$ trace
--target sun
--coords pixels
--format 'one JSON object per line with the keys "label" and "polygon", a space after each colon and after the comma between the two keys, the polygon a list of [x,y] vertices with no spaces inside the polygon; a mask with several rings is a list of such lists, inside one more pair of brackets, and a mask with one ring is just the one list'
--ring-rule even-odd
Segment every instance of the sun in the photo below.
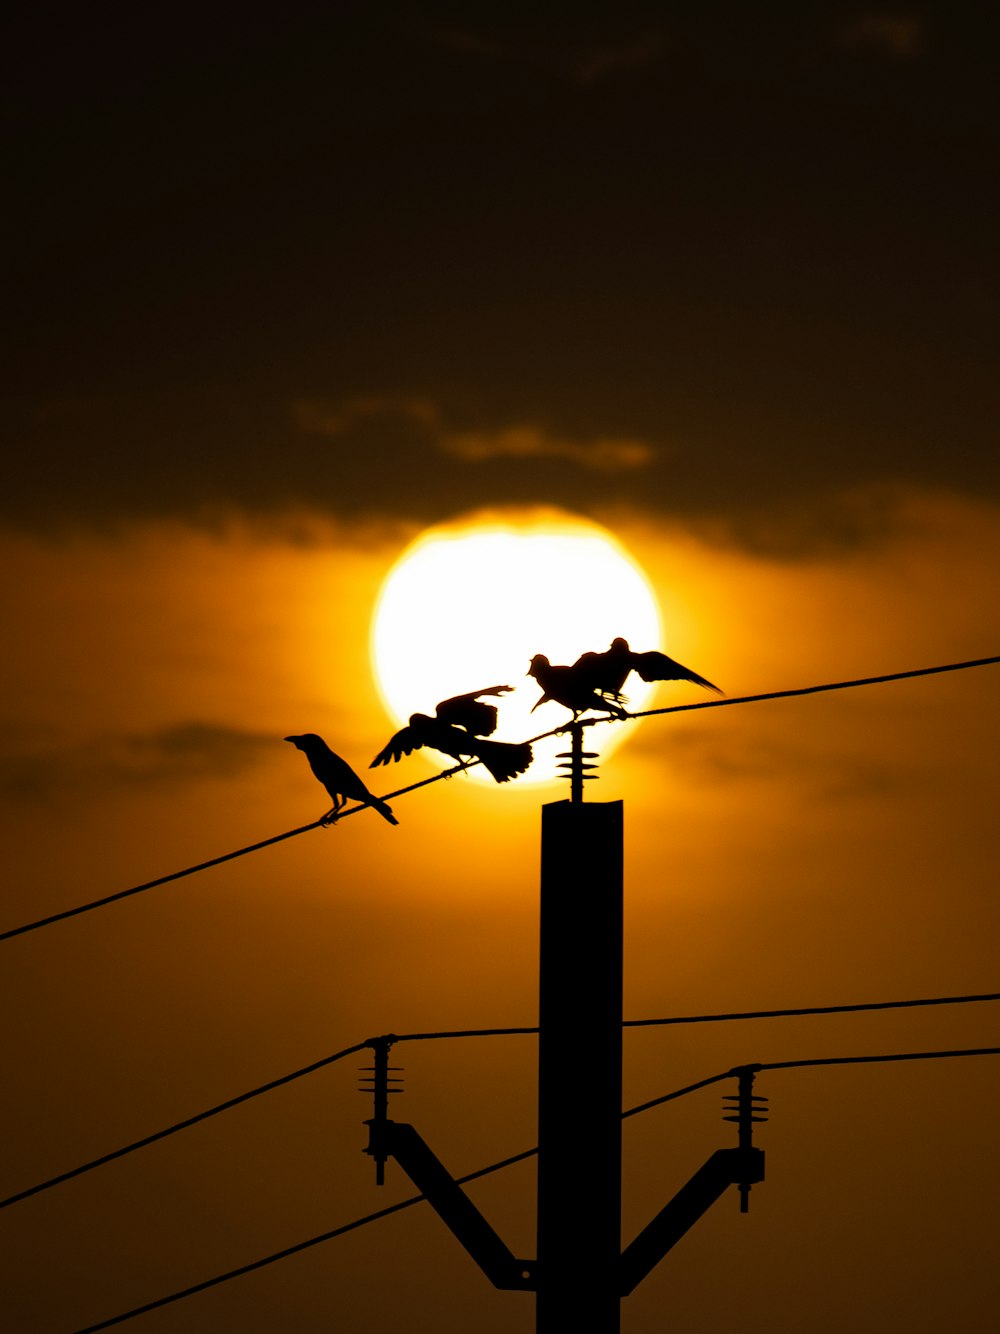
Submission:
{"label": "sun", "polygon": [[[401,727],[413,712],[433,713],[437,703],[454,695],[498,685],[512,685],[514,693],[501,697],[495,740],[524,741],[571,720],[568,710],[552,701],[531,712],[542,691],[526,674],[533,654],[544,653],[552,663],[572,663],[583,651],[607,649],[613,637],[624,636],[638,649],[656,648],[660,641],[660,615],[655,595],[639,565],[612,534],[595,523],[558,512],[510,517],[475,517],[426,531],[404,551],[382,586],[373,617],[372,655],[376,678],[385,706]],[[550,781],[557,776],[555,754],[568,748],[565,736],[536,744],[534,764],[517,783]],[[587,730],[586,747],[606,757],[639,723],[603,724]],[[632,676],[627,685],[629,708],[638,710],[654,688]],[[445,769],[455,762],[428,749],[425,755]]]}

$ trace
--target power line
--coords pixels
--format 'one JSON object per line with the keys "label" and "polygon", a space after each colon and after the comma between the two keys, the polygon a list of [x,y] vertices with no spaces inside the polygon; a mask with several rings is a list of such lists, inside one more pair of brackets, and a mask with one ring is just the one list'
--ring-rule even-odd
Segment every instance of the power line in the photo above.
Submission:
{"label": "power line", "polygon": [[[1000,663],[1000,655],[933,667],[747,696],[712,700],[645,711],[627,715],[628,720],[709,708],[714,708],[807,695],[962,670]],[[322,819],[187,868],[101,898],[1,932],[1,942],[188,876],[323,826]],[[473,759],[385,795],[383,800],[391,800],[479,765],[481,761]],[[529,739],[527,745],[567,731],[564,725]],[[585,726],[624,720],[609,716],[582,720]],[[368,808],[367,803],[340,811],[338,821]]]}
{"label": "power line", "polygon": [[[421,1193],[341,1226],[199,1283],[79,1330],[74,1334],[93,1334],[136,1317],[269,1265],[361,1227],[416,1205],[426,1199]],[[509,1157],[456,1179],[458,1184],[463,1185],[537,1155],[537,1147]]]}
{"label": "power line", "polygon": [[[422,1202],[425,1197],[421,1194],[406,1199],[388,1207],[244,1265],[78,1330],[74,1334],[93,1334],[267,1266]],[[797,1061],[766,1063],[748,1063],[708,1077],[631,1108],[622,1113],[623,1120],[737,1075],[743,1070],[763,1071],[806,1067],[937,1059],[986,1055],[1000,1055],[1000,1047],[806,1059]],[[456,1179],[457,1185],[463,1185],[535,1156],[538,1151],[536,1146]]]}
{"label": "power line", "polygon": [[777,1062],[755,1064],[753,1068],[760,1071],[843,1065],[970,1057],[1000,1054],[1000,1047],[983,1047],[970,1049],[954,1049],[933,1051],[840,1057],[814,1058]]}
{"label": "power line", "polygon": [[[198,864],[78,906],[0,933],[0,942],[100,907],[224,863],[318,828],[326,827],[321,819]],[[460,765],[388,794],[385,799],[394,799],[427,784],[448,778],[470,766]],[[366,805],[360,805],[340,813],[338,819],[365,809]]]}
{"label": "power line", "polygon": [[[0,1210],[18,1203],[178,1133],[214,1116],[299,1079],[372,1046],[375,1039],[366,1039],[217,1104],[212,1107],[0,1200]],[[637,1027],[825,1015],[917,1007],[1000,1001],[1000,992],[829,1006],[680,1016],[643,1020],[625,1020],[622,1027]],[[381,1035],[381,1039],[393,1043],[501,1036],[536,1035],[538,1026],[520,1026]]]}
{"label": "power line", "polygon": [[365,1049],[370,1044],[366,1041],[353,1045],[227,1100],[183,1120],[19,1192],[0,1201],[0,1209],[10,1206],[166,1138],[279,1087],[283,1086]]}
{"label": "power line", "polygon": [[870,677],[817,685],[808,687],[762,693],[748,696],[708,700],[685,705],[678,705],[636,713],[629,717],[640,718],[710,708],[716,708],[742,704],[809,695],[863,686],[886,683],[973,668],[1000,663],[1000,655],[978,659]]}
{"label": "power line", "polygon": [[749,1062],[633,1107],[621,1115],[624,1119],[659,1106],[684,1095],[734,1076],[747,1069],[757,1072],[815,1067],[886,1063],[993,1055],[1000,1055],[1000,1046],[968,1049],[952,1049],[931,1051],[801,1059],[771,1063]]}
{"label": "power line", "polygon": [[[803,1017],[957,1004],[989,1002],[1000,1000],[1000,993],[978,993],[951,996],[896,1000],[878,1002],[685,1015],[623,1021],[623,1028],[629,1028],[755,1020],[788,1017]],[[394,1042],[538,1034],[538,1026],[514,1027],[474,1029],[389,1035]]]}
{"label": "power line", "polygon": [[732,1076],[737,1073],[738,1067],[708,1077],[641,1104],[635,1106],[622,1113],[622,1120],[626,1119],[691,1093],[712,1085]]}
{"label": "power line", "polygon": [[623,1027],[638,1027],[749,1020],[785,1017],[816,1016],[930,1006],[984,1002],[1000,1000],[1000,993],[983,993],[955,996],[900,1000],[882,1002],[723,1013],[681,1016],[653,1019],[623,1021]]}
{"label": "power line", "polygon": [[48,916],[0,933],[0,942],[92,910],[220,864],[306,832],[320,826],[322,822],[317,821],[274,836],[262,841],[184,869],[75,907]]}

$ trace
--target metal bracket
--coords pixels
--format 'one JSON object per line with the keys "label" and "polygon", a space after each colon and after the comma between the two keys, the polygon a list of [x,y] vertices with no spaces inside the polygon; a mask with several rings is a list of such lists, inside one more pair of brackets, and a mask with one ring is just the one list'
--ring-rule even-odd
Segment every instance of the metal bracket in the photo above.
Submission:
{"label": "metal bracket", "polygon": [[509,1290],[534,1291],[536,1287],[535,1262],[517,1259],[412,1125],[388,1120],[369,1121],[371,1141],[368,1151],[378,1158],[393,1157],[449,1229],[496,1287]]}
{"label": "metal bracket", "polygon": [[703,1215],[730,1185],[764,1180],[764,1155],[762,1149],[718,1149],[627,1247],[621,1257],[621,1296],[627,1296],[647,1276],[659,1261]]}

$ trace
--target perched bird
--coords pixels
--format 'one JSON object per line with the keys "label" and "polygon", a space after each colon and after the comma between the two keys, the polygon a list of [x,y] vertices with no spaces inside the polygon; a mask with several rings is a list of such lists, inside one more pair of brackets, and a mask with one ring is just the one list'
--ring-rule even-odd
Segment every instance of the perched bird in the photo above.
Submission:
{"label": "perched bird", "polygon": [[528,675],[533,677],[542,688],[543,694],[533,707],[532,712],[543,703],[552,700],[571,710],[575,718],[581,713],[588,710],[602,710],[620,719],[629,717],[617,704],[600,693],[594,680],[576,664],[572,666],[551,664],[546,655],[536,654],[531,660]]}
{"label": "perched bird", "polygon": [[[469,706],[476,703],[476,694],[496,693],[509,687],[495,687],[488,691],[482,691],[448,700],[437,706],[437,717],[416,713],[410,716],[409,724],[394,735],[371,763],[372,768],[396,761],[422,747],[430,747],[459,760],[470,757],[480,760],[497,782],[505,782],[524,772],[533,760],[530,743],[509,743],[484,739],[481,735],[447,720],[441,714],[470,718],[475,726],[483,726],[482,715],[469,710]],[[486,705],[481,707],[495,715],[495,707]],[[495,725],[495,718],[488,720],[490,732]]]}
{"label": "perched bird", "polygon": [[688,681],[721,694],[721,690],[711,682],[659,651],[633,652],[624,638],[616,638],[605,653],[584,653],[571,668],[588,687],[615,700],[620,700],[622,687],[630,672],[635,672],[645,682],[683,680]]}
{"label": "perched bird", "polygon": [[399,825],[387,803],[369,792],[362,780],[344,760],[329,748],[323,739],[316,734],[309,733],[283,738],[305,754],[313,774],[324,786],[333,802],[332,808],[323,818],[324,823],[335,822],[341,809],[348,799],[370,806],[392,825]]}
{"label": "perched bird", "polygon": [[498,714],[497,706],[482,702],[481,696],[499,696],[514,690],[510,685],[499,685],[453,697],[437,704],[435,713],[437,719],[463,728],[471,734],[482,737],[490,736],[496,729]]}

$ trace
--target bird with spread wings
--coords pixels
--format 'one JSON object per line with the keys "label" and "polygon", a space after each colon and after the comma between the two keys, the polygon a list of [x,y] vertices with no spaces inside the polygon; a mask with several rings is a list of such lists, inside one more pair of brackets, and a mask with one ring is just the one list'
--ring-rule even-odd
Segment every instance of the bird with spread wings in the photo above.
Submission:
{"label": "bird with spread wings", "polygon": [[590,710],[602,710],[621,720],[629,717],[614,700],[607,698],[598,689],[595,682],[579,667],[579,663],[572,665],[553,665],[545,655],[537,654],[532,657],[528,674],[536,680],[543,690],[543,694],[532,708],[532,712],[546,702],[554,701],[571,710],[575,721],[580,713]]}
{"label": "bird with spread wings", "polygon": [[398,760],[417,749],[429,747],[459,760],[472,758],[481,761],[497,783],[509,781],[526,770],[533,760],[530,743],[508,743],[487,739],[497,727],[497,706],[483,702],[482,696],[498,696],[511,691],[513,687],[503,685],[486,688],[446,699],[436,706],[434,717],[416,712],[411,715],[407,726],[398,731],[371,763],[372,768]]}
{"label": "bird with spread wings", "polygon": [[619,637],[613,640],[609,649],[603,653],[589,652],[580,656],[570,669],[579,680],[581,689],[588,688],[611,700],[622,701],[622,688],[628,676],[633,670],[644,682],[673,681],[687,681],[721,694],[720,688],[663,653],[656,650],[638,653],[631,650],[627,640]]}
{"label": "bird with spread wings", "polygon": [[284,740],[291,743],[305,754],[312,772],[326,789],[333,803],[331,810],[322,817],[322,824],[335,823],[343,806],[350,799],[371,807],[393,826],[399,824],[386,802],[370,793],[365,784],[346,761],[330,749],[323,739],[316,733],[287,736]]}

